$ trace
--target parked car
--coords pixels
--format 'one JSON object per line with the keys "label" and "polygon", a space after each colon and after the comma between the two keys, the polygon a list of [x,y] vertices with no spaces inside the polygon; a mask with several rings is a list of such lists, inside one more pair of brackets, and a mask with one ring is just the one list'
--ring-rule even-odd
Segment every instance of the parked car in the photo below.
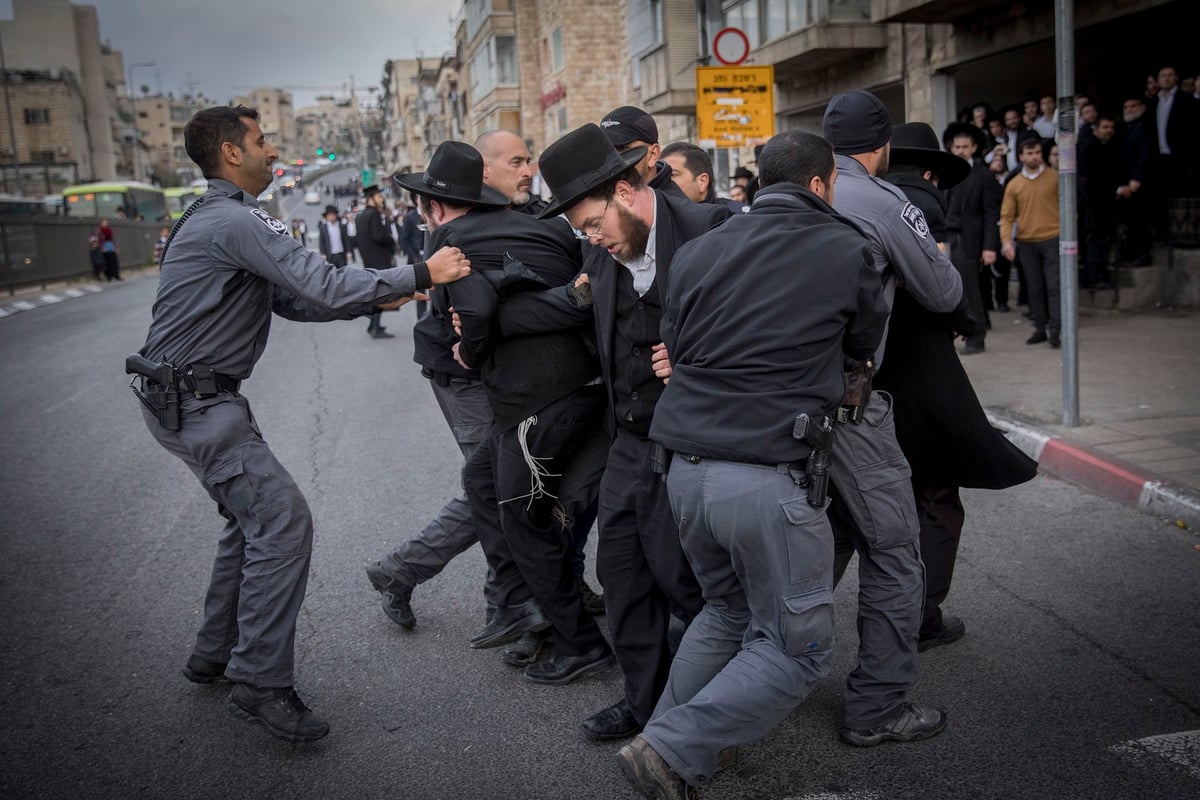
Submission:
{"label": "parked car", "polygon": [[319,192],[310,190],[304,194],[304,203],[310,205],[318,205],[321,201],[321,197]]}

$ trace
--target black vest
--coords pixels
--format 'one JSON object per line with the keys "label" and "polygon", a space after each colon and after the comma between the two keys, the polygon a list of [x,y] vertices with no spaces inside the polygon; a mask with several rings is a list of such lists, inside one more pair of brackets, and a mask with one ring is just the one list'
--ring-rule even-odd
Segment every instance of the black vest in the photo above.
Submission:
{"label": "black vest", "polygon": [[657,280],[657,276],[645,294],[639,298],[633,287],[633,278],[629,269],[617,263],[617,295],[612,360],[613,388],[617,423],[627,430],[641,436],[648,436],[655,406],[664,389],[663,381],[654,375],[651,365],[652,346],[661,342],[660,321],[662,312]]}

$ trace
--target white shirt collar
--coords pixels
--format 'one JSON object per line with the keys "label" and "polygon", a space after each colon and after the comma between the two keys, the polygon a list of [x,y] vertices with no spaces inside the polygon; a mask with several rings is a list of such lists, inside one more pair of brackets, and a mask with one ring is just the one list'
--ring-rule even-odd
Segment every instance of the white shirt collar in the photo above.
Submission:
{"label": "white shirt collar", "polygon": [[639,297],[644,295],[653,283],[656,275],[656,238],[657,216],[657,198],[651,188],[653,202],[652,209],[653,219],[649,232],[644,254],[627,262],[613,256],[616,261],[629,270],[633,278],[634,288]]}

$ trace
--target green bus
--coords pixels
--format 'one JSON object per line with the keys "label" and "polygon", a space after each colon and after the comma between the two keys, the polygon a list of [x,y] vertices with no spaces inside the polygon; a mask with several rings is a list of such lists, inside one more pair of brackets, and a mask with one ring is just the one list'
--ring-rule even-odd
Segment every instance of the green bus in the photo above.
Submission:
{"label": "green bus", "polygon": [[68,187],[62,191],[64,216],[71,218],[93,219],[104,218],[114,219],[121,218],[136,219],[139,214],[145,221],[167,221],[171,218],[163,190],[151,185],[134,182],[115,181],[86,184]]}
{"label": "green bus", "polygon": [[194,186],[173,187],[162,190],[167,202],[168,209],[172,220],[176,220],[201,196],[205,193],[206,187]]}

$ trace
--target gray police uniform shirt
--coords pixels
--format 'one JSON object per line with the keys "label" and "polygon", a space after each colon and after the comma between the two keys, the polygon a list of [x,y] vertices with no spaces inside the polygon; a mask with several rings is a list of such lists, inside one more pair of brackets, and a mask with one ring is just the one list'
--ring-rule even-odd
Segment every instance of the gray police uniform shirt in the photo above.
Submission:
{"label": "gray police uniform shirt", "polygon": [[154,362],[164,359],[176,366],[202,365],[236,379],[246,379],[264,350],[268,337],[272,313],[297,321],[324,321],[353,318],[371,312],[376,304],[394,301],[417,290],[412,265],[380,270],[343,270],[330,267],[321,256],[290,236],[286,226],[260,209],[257,199],[226,180],[211,179],[202,204],[180,225],[163,262],[147,340],[140,353]]}
{"label": "gray police uniform shirt", "polygon": [[[866,234],[875,267],[882,277],[884,294],[890,314],[898,276],[905,288],[922,307],[934,312],[949,312],[956,308],[962,296],[962,278],[946,255],[939,250],[922,212],[895,186],[871,176],[863,165],[849,156],[835,155],[838,176],[835,181],[833,204],[835,210],[849,218]],[[874,358],[877,368],[882,362],[887,336],[886,331]]]}

